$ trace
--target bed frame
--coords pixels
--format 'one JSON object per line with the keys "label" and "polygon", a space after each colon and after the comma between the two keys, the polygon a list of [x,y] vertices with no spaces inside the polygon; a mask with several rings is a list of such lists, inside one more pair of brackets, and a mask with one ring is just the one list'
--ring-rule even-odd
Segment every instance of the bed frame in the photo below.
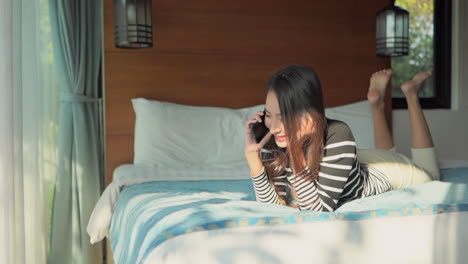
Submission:
{"label": "bed frame", "polygon": [[[324,90],[325,104],[329,107],[365,100],[370,74],[377,70],[390,67],[390,59],[375,57],[375,13],[388,4],[388,0],[344,1],[297,1],[285,6],[283,1],[277,0],[247,1],[216,1],[212,0],[176,2],[169,0],[153,1],[154,48],[141,50],[121,50],[114,47],[114,31],[113,0],[104,0],[104,47],[106,147],[106,185],[112,181],[112,171],[121,164],[133,162],[133,139],[135,118],[130,99],[136,97],[142,97],[183,104],[202,106],[219,106],[237,108],[264,103],[266,83],[272,73],[288,64],[304,64],[312,66],[318,73]],[[387,116],[391,125],[391,100],[387,97]]]}

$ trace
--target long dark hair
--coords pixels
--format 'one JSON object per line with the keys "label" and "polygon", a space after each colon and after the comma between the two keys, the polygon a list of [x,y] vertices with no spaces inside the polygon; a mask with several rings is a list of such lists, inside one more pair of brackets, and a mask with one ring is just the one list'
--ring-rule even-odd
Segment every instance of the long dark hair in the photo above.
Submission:
{"label": "long dark hair", "polygon": [[[284,191],[284,187],[274,185],[274,179],[283,174],[288,164],[295,174],[301,174],[304,179],[308,181],[313,181],[317,179],[318,175],[320,161],[322,160],[324,144],[326,133],[326,119],[324,113],[324,106],[322,89],[319,78],[313,69],[307,66],[295,65],[291,65],[273,74],[268,84],[267,92],[274,92],[277,97],[285,130],[287,137],[287,149],[282,149],[272,144],[268,144],[270,152],[273,157],[265,161],[265,165],[270,183],[272,183],[277,192]],[[311,131],[301,131],[301,125],[305,117],[311,116],[314,129]],[[309,170],[307,173],[303,173],[307,166]],[[287,204],[282,199],[280,203]]]}

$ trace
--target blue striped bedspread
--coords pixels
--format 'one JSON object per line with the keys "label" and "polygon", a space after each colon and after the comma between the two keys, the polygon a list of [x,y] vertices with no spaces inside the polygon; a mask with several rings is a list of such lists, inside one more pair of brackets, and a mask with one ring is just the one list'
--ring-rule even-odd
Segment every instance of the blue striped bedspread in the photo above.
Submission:
{"label": "blue striped bedspread", "polygon": [[357,220],[390,216],[431,215],[441,213],[468,211],[468,168],[442,169],[442,181],[415,185],[347,203],[334,212],[326,213],[303,211],[283,206],[256,202],[251,180],[221,181],[148,182],[127,187],[120,194],[115,210],[110,229],[111,247],[113,251],[115,263],[141,263],[151,252],[157,246],[170,238],[192,232],[236,227],[241,226],[280,225],[319,221],[348,220]]}

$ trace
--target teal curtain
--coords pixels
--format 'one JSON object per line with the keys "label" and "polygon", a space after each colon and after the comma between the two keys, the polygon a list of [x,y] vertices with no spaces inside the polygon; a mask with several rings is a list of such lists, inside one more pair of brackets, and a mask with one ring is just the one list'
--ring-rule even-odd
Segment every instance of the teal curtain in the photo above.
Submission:
{"label": "teal curtain", "polygon": [[86,226],[93,208],[99,198],[101,186],[103,167],[102,161],[101,112],[101,100],[99,96],[99,78],[102,42],[102,17],[101,1],[91,0],[49,0],[50,17],[51,21],[54,56],[60,78],[61,96],[58,148],[58,164],[52,217],[51,244],[48,261],[49,264],[83,264],[102,263],[102,244],[93,245],[89,244],[89,237],[86,233]]}

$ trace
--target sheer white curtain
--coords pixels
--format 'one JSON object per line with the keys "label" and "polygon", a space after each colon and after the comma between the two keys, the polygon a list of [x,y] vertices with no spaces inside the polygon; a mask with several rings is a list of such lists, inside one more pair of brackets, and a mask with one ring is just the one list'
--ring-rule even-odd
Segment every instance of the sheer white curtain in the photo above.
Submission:
{"label": "sheer white curtain", "polygon": [[47,0],[0,0],[0,262],[11,264],[41,264],[46,262],[49,240],[51,198],[56,164],[56,154],[55,139],[57,135],[58,105],[58,91],[53,66],[50,32],[50,24],[47,11]]}

